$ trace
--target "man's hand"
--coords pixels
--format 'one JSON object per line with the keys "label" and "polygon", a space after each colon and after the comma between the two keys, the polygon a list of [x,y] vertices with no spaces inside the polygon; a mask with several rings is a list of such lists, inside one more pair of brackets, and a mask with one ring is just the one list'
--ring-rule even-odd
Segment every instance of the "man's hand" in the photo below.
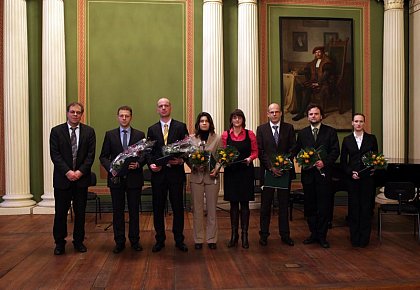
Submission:
{"label": "man's hand", "polygon": [[134,170],[138,168],[139,167],[139,163],[137,162],[131,162],[128,167],[129,170]]}
{"label": "man's hand", "polygon": [[359,175],[358,177],[358,172],[354,171],[352,171],[352,178],[356,180],[360,179]]}
{"label": "man's hand", "polygon": [[320,170],[321,169],[324,167],[324,164],[322,160],[318,160],[317,162],[316,160],[315,167]]}
{"label": "man's hand", "polygon": [[75,171],[71,170],[70,170],[66,173],[66,177],[69,179],[67,180],[74,181],[78,180],[78,178]]}
{"label": "man's hand", "polygon": [[153,172],[159,172],[162,168],[161,166],[157,166],[156,164],[152,164],[151,163],[150,168]]}
{"label": "man's hand", "polygon": [[279,169],[272,167],[270,171],[274,174],[272,175],[278,176],[282,176],[283,174],[283,172]]}

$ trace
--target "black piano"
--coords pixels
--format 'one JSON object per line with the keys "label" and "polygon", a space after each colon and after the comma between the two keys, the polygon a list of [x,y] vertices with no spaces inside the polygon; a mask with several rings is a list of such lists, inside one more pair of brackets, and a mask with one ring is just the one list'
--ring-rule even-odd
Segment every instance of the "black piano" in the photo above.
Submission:
{"label": "black piano", "polygon": [[418,190],[420,187],[420,159],[388,159],[388,165],[386,170],[375,170],[375,183],[377,187],[381,187],[385,185],[386,182],[413,182]]}

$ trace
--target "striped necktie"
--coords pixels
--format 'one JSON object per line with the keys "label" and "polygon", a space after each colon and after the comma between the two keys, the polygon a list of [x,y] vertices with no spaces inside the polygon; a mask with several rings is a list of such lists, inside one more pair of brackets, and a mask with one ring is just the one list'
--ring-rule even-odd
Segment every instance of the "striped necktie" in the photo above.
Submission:
{"label": "striped necktie", "polygon": [[77,169],[76,168],[77,152],[77,139],[75,131],[78,128],[76,127],[72,127],[71,130],[72,130],[71,137],[71,144],[72,152],[73,170]]}

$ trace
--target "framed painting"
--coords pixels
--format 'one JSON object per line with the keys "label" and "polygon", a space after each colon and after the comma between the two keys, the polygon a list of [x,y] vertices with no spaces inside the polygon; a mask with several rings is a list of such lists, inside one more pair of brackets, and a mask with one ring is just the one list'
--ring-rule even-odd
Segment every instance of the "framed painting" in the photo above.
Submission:
{"label": "framed painting", "polygon": [[333,18],[279,17],[280,63],[281,104],[283,111],[283,118],[285,122],[292,123],[297,131],[308,125],[306,114],[307,105],[314,103],[322,107],[324,112],[323,123],[330,125],[340,131],[348,131],[352,129],[351,122],[354,109],[354,79],[353,74],[354,70],[353,57],[353,20],[345,18],[341,19]]}

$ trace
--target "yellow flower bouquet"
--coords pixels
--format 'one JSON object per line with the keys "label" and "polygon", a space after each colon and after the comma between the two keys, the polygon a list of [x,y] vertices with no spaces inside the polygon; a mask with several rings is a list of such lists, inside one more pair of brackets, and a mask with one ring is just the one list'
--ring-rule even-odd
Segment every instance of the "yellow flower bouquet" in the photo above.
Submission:
{"label": "yellow flower bouquet", "polygon": [[217,153],[216,155],[217,161],[220,165],[225,167],[232,163],[238,158],[239,154],[238,150],[233,146],[228,145],[224,148],[219,148],[217,149]]}

